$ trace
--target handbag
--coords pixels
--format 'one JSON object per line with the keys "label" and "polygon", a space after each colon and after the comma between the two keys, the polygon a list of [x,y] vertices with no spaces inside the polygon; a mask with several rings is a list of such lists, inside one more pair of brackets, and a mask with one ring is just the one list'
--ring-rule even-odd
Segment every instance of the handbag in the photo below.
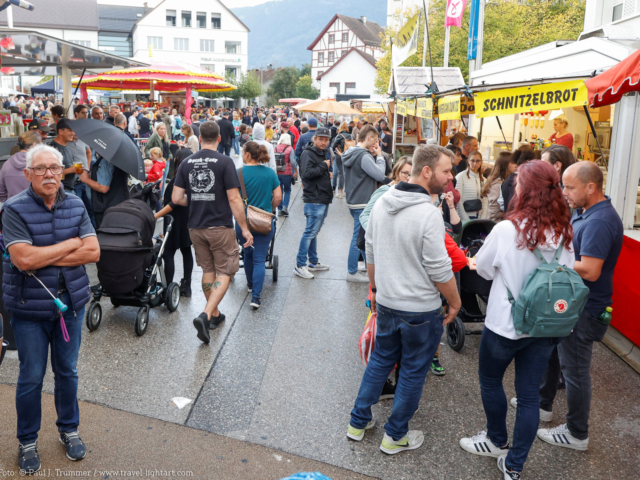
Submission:
{"label": "handbag", "polygon": [[377,331],[377,313],[373,312],[370,312],[364,329],[359,340],[359,346],[360,360],[367,367],[370,358],[375,346],[375,338]]}
{"label": "handbag", "polygon": [[463,202],[463,207],[466,212],[480,212],[483,207],[482,201],[480,197],[480,193],[482,185],[482,182],[480,182],[480,189],[478,189],[478,184],[476,181],[476,185],[478,198],[469,200]]}
{"label": "handbag", "polygon": [[248,199],[244,181],[242,167],[239,171],[239,177],[241,185],[242,196],[246,207],[246,215],[248,227],[251,232],[267,235],[271,232],[273,219],[275,218],[275,215],[271,213],[251,205],[248,205]]}

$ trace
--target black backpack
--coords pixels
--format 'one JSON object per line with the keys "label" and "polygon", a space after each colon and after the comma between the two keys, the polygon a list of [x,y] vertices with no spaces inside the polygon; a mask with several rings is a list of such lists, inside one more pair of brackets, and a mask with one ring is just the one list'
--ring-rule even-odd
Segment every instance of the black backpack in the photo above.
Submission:
{"label": "black backpack", "polygon": [[286,156],[287,148],[285,148],[282,152],[278,152],[274,151],[277,172],[284,172],[286,169]]}

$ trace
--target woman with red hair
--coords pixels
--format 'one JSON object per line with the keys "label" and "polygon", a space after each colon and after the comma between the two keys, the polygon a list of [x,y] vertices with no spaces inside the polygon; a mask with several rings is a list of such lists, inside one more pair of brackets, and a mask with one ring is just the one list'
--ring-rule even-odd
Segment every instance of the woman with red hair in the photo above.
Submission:
{"label": "woman with red hair", "polygon": [[[558,174],[554,166],[542,161],[531,161],[519,166],[513,206],[504,221],[495,226],[477,255],[477,270],[480,276],[493,281],[486,313],[485,328],[482,335],[479,354],[479,376],[482,399],[487,420],[486,430],[473,437],[460,439],[462,449],[477,455],[496,457],[506,480],[519,478],[538,429],[539,417],[539,387],[550,356],[559,339],[555,338],[537,338],[517,334],[514,327],[507,287],[517,299],[529,275],[541,262],[533,251],[538,250],[547,262],[552,262],[558,248],[563,247],[558,263],[573,269],[575,261],[572,243],[573,235],[567,203],[563,197]],[[508,405],[502,381],[506,370],[515,359],[517,412],[512,445],[510,449],[506,421]]]}

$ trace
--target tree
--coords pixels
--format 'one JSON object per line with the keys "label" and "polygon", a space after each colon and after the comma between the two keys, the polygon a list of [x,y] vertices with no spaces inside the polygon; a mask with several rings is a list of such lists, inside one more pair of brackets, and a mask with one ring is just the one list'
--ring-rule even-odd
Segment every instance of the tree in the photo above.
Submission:
{"label": "tree", "polygon": [[303,63],[299,73],[300,78],[301,77],[303,77],[307,75],[311,76],[311,64],[309,63]]}
{"label": "tree", "polygon": [[306,75],[301,77],[298,81],[296,85],[296,89],[295,96],[299,98],[317,99],[319,95],[319,92],[312,84],[313,81],[311,75]]}
{"label": "tree", "polygon": [[281,98],[290,98],[295,96],[296,88],[299,77],[299,70],[295,67],[287,67],[277,70],[275,73],[271,84],[267,92],[268,96],[276,101]]}
{"label": "tree", "polygon": [[237,90],[229,93],[237,93],[237,98],[249,100],[259,96],[261,92],[261,86],[259,81],[254,74],[250,73],[242,74],[235,84],[237,86]]}
{"label": "tree", "polygon": [[[486,3],[483,50],[483,63],[485,63],[524,51],[560,39],[576,39],[583,29],[585,0],[522,0],[515,2],[511,0],[491,0]],[[429,33],[433,63],[434,66],[442,66],[444,49],[446,0],[431,0],[429,10]],[[450,33],[449,66],[459,66],[468,84],[468,70],[467,49],[469,26],[470,3],[468,3],[463,19],[461,28],[452,27]],[[378,70],[375,82],[376,91],[380,94],[385,94],[388,89],[391,72],[391,57],[389,39],[395,36],[396,30],[386,28],[382,46],[384,55],[377,63]],[[422,66],[422,59],[424,28],[422,24],[419,34],[418,51],[404,62],[402,66]],[[405,22],[419,10],[405,13]],[[427,55],[427,66],[430,61]]]}

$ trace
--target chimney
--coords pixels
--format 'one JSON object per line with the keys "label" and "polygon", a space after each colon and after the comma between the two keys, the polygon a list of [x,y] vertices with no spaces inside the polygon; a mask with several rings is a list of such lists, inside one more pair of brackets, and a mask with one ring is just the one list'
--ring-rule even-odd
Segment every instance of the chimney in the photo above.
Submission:
{"label": "chimney", "polygon": [[367,23],[367,19],[366,16],[361,16],[361,22],[362,20],[363,24],[366,24]]}

